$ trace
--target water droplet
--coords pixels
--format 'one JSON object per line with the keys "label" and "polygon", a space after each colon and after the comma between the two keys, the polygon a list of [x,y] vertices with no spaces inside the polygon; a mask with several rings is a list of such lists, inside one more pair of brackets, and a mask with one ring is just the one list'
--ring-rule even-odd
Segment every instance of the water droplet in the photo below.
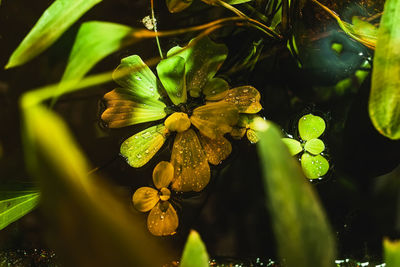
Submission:
{"label": "water droplet", "polygon": [[141,81],[143,79],[139,76],[135,76],[136,80]]}

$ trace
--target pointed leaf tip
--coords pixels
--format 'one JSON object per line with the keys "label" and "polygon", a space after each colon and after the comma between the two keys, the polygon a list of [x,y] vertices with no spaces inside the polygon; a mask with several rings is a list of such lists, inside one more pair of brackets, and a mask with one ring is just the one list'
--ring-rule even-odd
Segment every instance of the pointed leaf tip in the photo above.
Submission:
{"label": "pointed leaf tip", "polygon": [[191,230],[184,248],[184,249],[179,267],[209,267],[209,257],[205,246],[199,234],[195,230]]}

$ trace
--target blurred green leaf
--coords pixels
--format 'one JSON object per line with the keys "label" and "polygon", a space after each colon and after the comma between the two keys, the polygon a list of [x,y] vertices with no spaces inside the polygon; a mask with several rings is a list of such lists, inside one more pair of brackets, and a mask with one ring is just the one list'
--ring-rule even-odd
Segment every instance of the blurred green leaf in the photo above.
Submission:
{"label": "blurred green leaf", "polygon": [[269,207],[274,231],[277,242],[278,253],[281,260],[286,262],[285,266],[292,267],[308,267],[312,266],[325,267],[329,267],[334,266],[335,254],[335,240],[320,202],[310,183],[306,180],[297,161],[290,155],[283,142],[281,141],[280,130],[270,122],[264,122],[264,131],[259,131],[260,140],[258,144],[258,150],[260,155],[266,193],[266,202]]}
{"label": "blurred green leaf", "polygon": [[39,201],[39,196],[40,196],[39,192],[31,191],[20,191],[8,192],[2,191],[0,194],[0,230],[12,223],[31,211],[32,209],[36,207]]}
{"label": "blurred green leaf", "polygon": [[391,241],[387,239],[384,239],[383,243],[384,251],[384,261],[386,265],[384,266],[389,267],[396,267],[400,266],[400,241]]}
{"label": "blurred green leaf", "polygon": [[313,114],[307,114],[300,118],[298,124],[298,128],[300,136],[303,140],[307,141],[311,139],[317,138],[322,135],[322,134],[325,130],[326,127],[325,122],[321,117],[312,115]]}
{"label": "blurred green leaf", "polygon": [[209,257],[205,246],[199,234],[195,230],[191,230],[186,243],[184,249],[179,267],[209,267]]}
{"label": "blurred green leaf", "polygon": [[55,247],[60,260],[67,266],[162,266],[168,257],[165,251],[156,245],[145,229],[144,224],[135,214],[128,205],[131,201],[129,196],[123,198],[117,195],[114,187],[105,181],[93,175],[88,175],[90,168],[85,157],[80,150],[71,136],[64,122],[54,113],[42,106],[32,106],[31,108],[23,110],[24,133],[24,150],[29,172],[39,179],[41,190],[41,202],[47,221],[48,228],[53,238],[52,243]]}
{"label": "blurred green leaf", "polygon": [[85,13],[102,0],[56,0],[42,15],[38,21],[11,56],[5,68],[9,68],[24,64],[32,59],[41,53],[55,42],[67,29]]}
{"label": "blurred green leaf", "polygon": [[110,54],[132,43],[136,40],[133,37],[129,38],[134,31],[135,30],[127,26],[114,23],[95,21],[91,21],[82,24],[79,30],[69,58],[66,69],[63,75],[62,80],[63,82],[72,80],[76,83],[96,64],[101,60]]}
{"label": "blurred green leaf", "polygon": [[372,80],[369,104],[369,115],[374,126],[382,135],[395,140],[400,139],[400,78],[399,74],[400,64],[400,55],[398,51],[400,40],[400,0],[386,0],[384,9],[378,32],[378,38],[373,61]]}

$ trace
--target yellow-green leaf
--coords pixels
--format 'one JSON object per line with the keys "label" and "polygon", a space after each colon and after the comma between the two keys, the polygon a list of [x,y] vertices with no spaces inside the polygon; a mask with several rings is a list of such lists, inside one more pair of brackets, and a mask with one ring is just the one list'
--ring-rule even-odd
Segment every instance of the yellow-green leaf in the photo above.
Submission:
{"label": "yellow-green leaf", "polygon": [[155,121],[163,118],[167,115],[164,110],[166,106],[164,103],[156,99],[149,97],[141,97],[136,95],[137,91],[124,88],[117,88],[105,95],[104,98],[106,102],[106,109],[101,116],[102,120],[107,123],[109,128],[118,128],[136,124],[146,122]]}
{"label": "yellow-green leaf", "polygon": [[121,146],[120,151],[121,155],[125,157],[129,165],[136,168],[140,167],[146,164],[158,151],[164,143],[168,135],[168,132],[163,124],[159,124],[148,128],[130,137],[123,142]]}
{"label": "yellow-green leaf", "polygon": [[55,42],[67,29],[85,13],[102,0],[56,0],[42,15],[38,21],[11,56],[5,68],[9,68],[21,65],[29,61],[41,53]]}
{"label": "yellow-green leaf", "polygon": [[139,187],[135,192],[132,197],[132,201],[134,206],[138,211],[145,212],[149,211],[153,208],[154,208],[160,199],[158,192],[156,189],[149,187]]}
{"label": "yellow-green leaf", "polygon": [[199,139],[193,129],[188,130],[177,134],[174,141],[171,157],[171,162],[174,168],[174,180],[171,187],[174,191],[180,191],[184,192],[193,191],[200,192],[209,183],[210,177],[210,169],[205,152],[202,148]]}
{"label": "yellow-green leaf", "polygon": [[400,241],[389,241],[391,240],[385,238],[383,241],[384,255],[384,261],[386,265],[384,266],[389,267],[396,267],[400,266]]}
{"label": "yellow-green leaf", "polygon": [[209,267],[209,257],[205,246],[199,234],[195,230],[191,230],[185,245],[179,266],[180,267]]}
{"label": "yellow-green leaf", "polygon": [[311,179],[315,179],[320,178],[326,174],[328,172],[329,168],[329,162],[321,155],[313,155],[306,152],[302,155],[301,160],[301,165],[304,173],[307,178]]}
{"label": "yellow-green leaf", "polygon": [[174,207],[167,201],[160,201],[150,212],[148,217],[147,224],[149,230],[153,235],[158,236],[166,236],[175,234],[177,228],[179,224],[179,221],[177,213]]}
{"label": "yellow-green leaf", "polygon": [[295,155],[303,151],[303,148],[300,142],[294,139],[290,138],[282,138],[282,140],[286,145],[289,150],[289,151],[291,155]]}
{"label": "yellow-green leaf", "polygon": [[400,139],[400,79],[399,75],[400,71],[400,55],[398,51],[400,44],[400,0],[386,0],[384,10],[378,32],[378,38],[373,63],[371,90],[369,101],[369,115],[374,126],[382,135],[395,140]]}
{"label": "yellow-green leaf", "polygon": [[160,82],[154,74],[146,64],[142,60],[138,55],[133,55],[122,59],[120,64],[114,72],[113,75],[114,80],[121,86],[131,91],[139,97],[148,98],[159,99],[164,90]]}
{"label": "yellow-green leaf", "polygon": [[30,191],[26,192],[22,191],[17,191],[15,192],[0,192],[0,230],[12,223],[31,211],[32,209],[36,207],[39,201],[40,194],[36,191]]}
{"label": "yellow-green leaf", "polygon": [[259,121],[260,124],[264,124],[264,129],[259,128],[260,141],[258,142],[258,146],[263,174],[263,179],[265,187],[266,204],[269,208],[271,215],[272,224],[277,242],[277,249],[279,257],[289,267],[308,267],[312,266],[325,267],[330,267],[334,266],[335,254],[335,238],[330,228],[325,214],[317,196],[311,184],[306,180],[296,159],[291,156],[281,140],[280,130],[270,122],[265,122]]}
{"label": "yellow-green leaf", "polygon": [[202,134],[212,139],[215,139],[225,134],[226,133],[231,132],[232,128],[237,122],[239,118],[239,114],[237,108],[233,104],[223,101],[219,101],[221,102],[208,103],[195,109],[190,119],[193,125],[197,127]]}
{"label": "yellow-green leaf", "polygon": [[41,205],[46,223],[46,230],[51,232],[46,236],[52,238],[50,242],[57,253],[57,257],[61,264],[67,266],[160,266],[166,262],[168,253],[150,240],[143,229],[141,221],[132,211],[126,202],[126,198],[115,194],[116,189],[104,179],[88,174],[90,169],[85,157],[71,136],[65,123],[54,113],[46,107],[38,106],[34,106],[23,111],[24,135],[24,150],[29,173],[39,180],[41,192]]}

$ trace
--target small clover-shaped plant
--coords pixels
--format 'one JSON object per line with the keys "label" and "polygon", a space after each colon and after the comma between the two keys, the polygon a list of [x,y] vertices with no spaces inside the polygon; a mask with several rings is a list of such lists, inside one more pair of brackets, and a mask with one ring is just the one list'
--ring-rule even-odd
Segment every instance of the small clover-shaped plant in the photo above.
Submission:
{"label": "small clover-shaped plant", "polygon": [[298,125],[298,129],[301,141],[290,138],[283,138],[282,140],[287,146],[291,155],[297,155],[302,152],[301,159],[301,165],[304,173],[307,178],[312,179],[320,178],[328,172],[329,168],[329,163],[325,157],[321,154],[325,149],[325,144],[319,137],[324,133],[326,126],[325,121],[321,117],[310,114],[307,114],[300,118]]}
{"label": "small clover-shaped plant", "polygon": [[171,196],[171,192],[169,188],[174,176],[174,169],[171,163],[165,161],[161,161],[155,166],[153,173],[153,182],[156,189],[149,187],[141,187],[136,190],[132,198],[134,206],[138,211],[145,212],[150,211],[147,221],[147,226],[149,230],[153,235],[160,236],[172,235],[175,234],[179,221],[176,210],[169,201]]}

